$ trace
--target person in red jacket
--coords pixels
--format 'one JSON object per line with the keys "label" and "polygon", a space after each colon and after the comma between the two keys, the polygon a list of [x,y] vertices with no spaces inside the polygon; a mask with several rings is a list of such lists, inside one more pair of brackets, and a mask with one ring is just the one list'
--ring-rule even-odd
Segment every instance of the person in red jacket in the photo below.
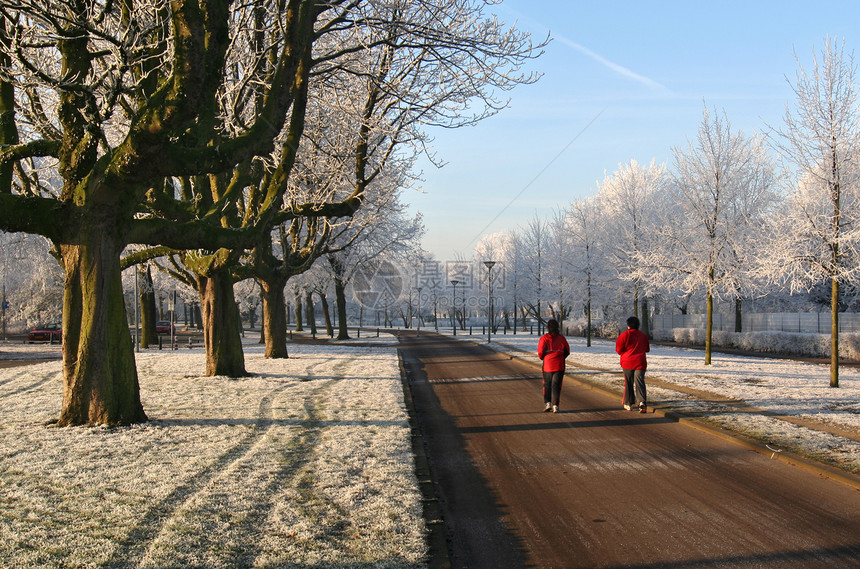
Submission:
{"label": "person in red jacket", "polygon": [[538,340],[537,354],[542,361],[543,383],[543,393],[545,405],[544,411],[558,412],[561,388],[565,369],[565,359],[570,353],[570,347],[565,337],[560,334],[558,321],[551,319],[547,322],[547,333]]}
{"label": "person in red jacket", "polygon": [[620,363],[624,373],[625,385],[622,402],[625,410],[632,410],[638,400],[638,406],[641,413],[647,413],[647,398],[646,386],[644,378],[647,365],[646,353],[650,351],[648,336],[639,330],[640,322],[638,318],[634,316],[626,320],[628,329],[620,334],[616,342],[616,351],[620,356]]}

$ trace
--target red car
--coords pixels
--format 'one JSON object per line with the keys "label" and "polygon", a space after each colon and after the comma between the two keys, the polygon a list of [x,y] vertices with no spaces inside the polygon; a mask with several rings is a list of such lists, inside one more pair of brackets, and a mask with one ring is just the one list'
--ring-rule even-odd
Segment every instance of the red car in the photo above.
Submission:
{"label": "red car", "polygon": [[173,324],[169,321],[156,321],[156,334],[169,334],[173,333],[174,329]]}
{"label": "red car", "polygon": [[29,331],[28,336],[28,342],[46,342],[53,343],[62,341],[62,328],[61,324],[50,324],[38,326]]}

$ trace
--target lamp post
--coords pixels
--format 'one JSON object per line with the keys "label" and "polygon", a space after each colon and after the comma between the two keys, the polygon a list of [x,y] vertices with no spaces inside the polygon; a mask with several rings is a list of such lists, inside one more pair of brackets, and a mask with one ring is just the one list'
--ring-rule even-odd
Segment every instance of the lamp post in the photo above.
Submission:
{"label": "lamp post", "polygon": [[2,332],[3,340],[7,340],[7,313],[6,313],[8,306],[6,295],[6,281],[8,269],[7,267],[8,261],[8,251],[7,236],[6,232],[3,232],[3,260],[2,283],[2,300],[0,300],[0,309],[2,309]]}
{"label": "lamp post", "polygon": [[453,303],[452,301],[454,313],[453,331],[453,335],[456,336],[457,322],[457,318],[456,295],[456,286],[461,282],[457,280],[452,280],[450,281],[454,288],[453,295]]}
{"label": "lamp post", "polygon": [[434,327],[437,334],[439,329],[438,322],[438,318],[437,305],[438,299],[436,291],[434,286],[433,293],[433,307],[434,323]]}
{"label": "lamp post", "polygon": [[493,319],[493,308],[492,285],[492,269],[496,262],[494,261],[483,261],[488,271],[488,322],[487,333],[488,343],[491,343],[491,334]]}
{"label": "lamp post", "polygon": [[417,329],[419,333],[420,331],[422,321],[421,310],[421,292],[423,287],[417,287],[418,299],[418,325]]}

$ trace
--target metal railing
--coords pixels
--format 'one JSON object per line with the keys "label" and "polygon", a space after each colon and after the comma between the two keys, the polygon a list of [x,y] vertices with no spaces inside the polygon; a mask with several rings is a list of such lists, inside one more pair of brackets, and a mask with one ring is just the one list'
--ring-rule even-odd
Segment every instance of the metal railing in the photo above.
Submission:
{"label": "metal railing", "polygon": [[[831,316],[829,312],[804,312],[800,313],[751,313],[742,315],[742,332],[777,331],[784,332],[829,334],[831,330]],[[706,325],[706,314],[673,314],[669,315],[659,314],[651,317],[651,329],[698,328],[704,329]],[[839,313],[839,332],[860,332],[860,313]],[[714,314],[713,321],[714,330],[733,332],[735,328],[735,315]]]}

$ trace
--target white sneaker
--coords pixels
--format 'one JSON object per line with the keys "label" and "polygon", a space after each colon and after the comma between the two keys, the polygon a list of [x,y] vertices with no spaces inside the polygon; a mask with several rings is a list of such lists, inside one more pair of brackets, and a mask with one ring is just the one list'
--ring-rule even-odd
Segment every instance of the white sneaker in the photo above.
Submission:
{"label": "white sneaker", "polygon": [[554,413],[558,413],[559,411],[559,407],[557,405],[553,405],[555,406],[552,406],[552,412]]}
{"label": "white sneaker", "polygon": [[625,410],[630,411],[631,411],[631,406],[628,404],[624,404],[623,406]]}
{"label": "white sneaker", "polygon": [[639,412],[642,413],[647,413],[647,408],[645,403],[640,403],[639,408]]}
{"label": "white sneaker", "polygon": [[545,405],[544,413],[545,412],[549,412],[551,409],[551,403],[547,402]]}

